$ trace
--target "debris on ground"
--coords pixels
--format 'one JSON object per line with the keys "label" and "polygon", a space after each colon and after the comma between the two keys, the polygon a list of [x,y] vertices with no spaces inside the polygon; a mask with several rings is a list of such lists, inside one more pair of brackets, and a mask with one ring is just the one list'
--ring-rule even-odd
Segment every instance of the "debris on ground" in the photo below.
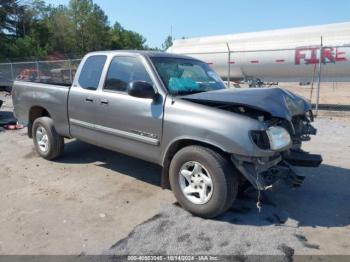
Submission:
{"label": "debris on ground", "polygon": [[7,130],[16,130],[24,128],[24,126],[18,123],[17,119],[14,117],[12,112],[4,111],[0,111],[0,125],[1,129],[0,131]]}
{"label": "debris on ground", "polygon": [[7,130],[16,130],[23,129],[24,127],[24,126],[17,123],[16,124],[4,125],[4,128]]}
{"label": "debris on ground", "polygon": [[296,237],[305,247],[313,249],[320,249],[320,246],[316,244],[311,244],[309,243],[307,238],[304,235],[298,234],[295,235]]}
{"label": "debris on ground", "polygon": [[[297,228],[291,226],[278,225],[278,220],[273,216],[280,211],[272,206],[266,206],[262,208],[261,213],[254,207],[253,199],[249,201],[241,201],[240,199],[233,210],[214,220],[204,219],[192,215],[177,205],[165,206],[159,214],[136,227],[127,237],[119,241],[105,252],[110,255],[119,254],[125,255],[138,253],[145,254],[161,254],[165,255],[198,254],[247,255],[276,255],[283,256],[285,261],[290,261],[294,254],[294,249],[301,249],[306,247],[296,236],[297,232]],[[272,218],[271,222],[266,222],[265,217]]]}
{"label": "debris on ground", "polygon": [[13,117],[13,114],[9,112],[1,111],[0,114],[0,126],[10,125],[14,125],[17,124],[17,119]]}
{"label": "debris on ground", "polygon": [[294,249],[284,244],[282,244],[277,248],[280,250],[284,253],[286,257],[288,262],[291,261],[289,262],[293,261],[294,251],[295,253]]}

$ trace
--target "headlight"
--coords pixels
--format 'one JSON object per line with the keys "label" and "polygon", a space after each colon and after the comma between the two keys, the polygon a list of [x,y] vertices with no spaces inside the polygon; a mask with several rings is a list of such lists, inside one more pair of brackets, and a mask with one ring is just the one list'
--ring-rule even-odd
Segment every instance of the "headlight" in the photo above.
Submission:
{"label": "headlight", "polygon": [[266,133],[269,139],[270,144],[270,148],[273,150],[278,150],[283,148],[291,144],[291,138],[287,130],[281,127],[277,126],[271,126],[273,127],[269,127],[266,131]]}

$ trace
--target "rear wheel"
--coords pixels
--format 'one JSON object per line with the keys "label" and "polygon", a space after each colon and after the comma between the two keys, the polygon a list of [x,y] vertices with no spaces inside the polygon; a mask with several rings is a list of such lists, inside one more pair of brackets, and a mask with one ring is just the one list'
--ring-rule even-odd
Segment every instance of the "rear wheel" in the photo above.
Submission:
{"label": "rear wheel", "polygon": [[4,90],[9,93],[13,92],[12,91],[12,86],[8,86],[10,87],[5,87],[5,89]]}
{"label": "rear wheel", "polygon": [[47,117],[40,117],[34,121],[32,129],[33,139],[34,144],[37,152],[40,156],[48,160],[52,160],[58,157],[63,153],[64,149],[64,138],[57,133],[54,127],[52,118]]}
{"label": "rear wheel", "polygon": [[171,188],[182,207],[194,214],[206,218],[212,218],[217,216],[226,211],[233,203],[237,194],[237,175],[230,162],[222,155],[210,149],[199,146],[190,146],[182,149],[176,153],[171,162],[169,172]]}

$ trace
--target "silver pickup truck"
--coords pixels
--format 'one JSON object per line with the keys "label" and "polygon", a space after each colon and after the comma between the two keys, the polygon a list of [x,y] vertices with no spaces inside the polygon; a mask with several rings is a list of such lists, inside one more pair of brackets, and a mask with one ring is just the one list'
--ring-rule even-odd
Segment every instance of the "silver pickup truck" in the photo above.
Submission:
{"label": "silver pickup truck", "polygon": [[38,154],[50,161],[58,157],[64,152],[64,138],[73,138],[139,158],[162,166],[162,188],[171,188],[180,204],[195,215],[210,218],[217,216],[231,207],[240,189],[249,183],[258,190],[265,190],[282,178],[295,187],[302,183],[304,176],[296,173],[292,165],[310,166],[317,167],[322,161],[321,156],[310,154],[301,150],[301,143],[310,139],[310,135],[316,134],[316,130],[310,124],[313,118],[310,104],[304,99],[288,91],[279,88],[233,89],[227,88],[215,72],[204,62],[188,57],[158,52],[126,51],[91,52],[85,56],[78,69],[72,86],[15,81],[13,91],[13,100],[16,116],[21,123],[28,126],[28,136],[33,139]]}

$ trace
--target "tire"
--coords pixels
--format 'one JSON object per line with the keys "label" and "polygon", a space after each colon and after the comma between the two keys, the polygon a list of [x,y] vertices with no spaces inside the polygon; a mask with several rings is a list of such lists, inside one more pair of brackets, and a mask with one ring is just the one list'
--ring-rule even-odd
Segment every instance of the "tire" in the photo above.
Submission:
{"label": "tire", "polygon": [[[172,159],[169,170],[169,178],[171,187],[175,196],[182,207],[195,215],[205,218],[213,218],[218,216],[229,209],[232,205],[236,197],[238,190],[238,174],[229,160],[220,154],[210,149],[200,146],[188,146],[178,151]],[[199,177],[194,174],[199,172],[195,171],[201,169]],[[203,194],[195,192],[201,192],[205,190]],[[210,177],[211,183],[207,182]],[[211,187],[207,184],[212,185]]]}
{"label": "tire", "polygon": [[[48,160],[53,160],[59,157],[64,151],[64,138],[57,133],[54,127],[52,118],[47,117],[40,117],[35,120],[32,127],[33,140],[37,153],[42,157]],[[46,147],[43,146],[46,144]],[[47,143],[44,142],[47,141]]]}
{"label": "tire", "polygon": [[5,89],[4,90],[9,93],[13,92],[12,91],[12,86],[8,86],[10,87],[5,87]]}

